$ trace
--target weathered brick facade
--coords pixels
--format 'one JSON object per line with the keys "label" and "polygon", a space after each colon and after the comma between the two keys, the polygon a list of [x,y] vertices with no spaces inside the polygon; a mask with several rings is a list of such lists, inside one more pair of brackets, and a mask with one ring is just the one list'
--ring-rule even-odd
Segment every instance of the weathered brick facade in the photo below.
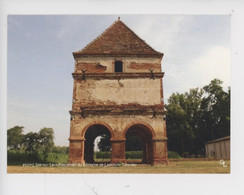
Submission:
{"label": "weathered brick facade", "polygon": [[143,150],[143,162],[148,164],[163,163],[167,164],[168,160],[167,155],[167,138],[163,97],[162,80],[164,74],[161,70],[161,62],[163,54],[158,52],[153,49],[142,40],[122,22],[119,20],[114,23],[97,38],[81,50],[73,53],[75,60],[75,70],[73,74],[74,81],[72,110],[70,112],[71,117],[70,136],[70,144],[69,163],[76,163],[93,162],[93,143],[96,137],[104,133],[109,134],[112,148],[112,163],[126,162],[125,155],[125,142],[128,137],[134,135],[140,136],[144,143]]}

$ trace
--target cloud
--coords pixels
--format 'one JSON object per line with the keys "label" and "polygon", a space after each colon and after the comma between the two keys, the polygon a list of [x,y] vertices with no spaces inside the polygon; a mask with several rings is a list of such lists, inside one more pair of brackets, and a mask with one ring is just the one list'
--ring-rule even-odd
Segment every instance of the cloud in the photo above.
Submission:
{"label": "cloud", "polygon": [[155,49],[161,52],[167,51],[167,54],[171,52],[171,48],[174,43],[175,39],[175,37],[181,30],[184,23],[184,21],[186,17],[181,15],[172,16],[166,15],[148,15],[146,16],[140,16],[138,20],[136,17],[133,21],[133,18],[127,21],[128,20],[125,21],[132,30],[147,43]]}
{"label": "cloud", "polygon": [[200,82],[200,84],[205,85],[209,83],[212,79],[217,78],[223,81],[224,82],[223,84],[226,89],[230,84],[230,72],[231,58],[230,49],[223,47],[219,46],[215,46],[211,48],[210,48],[206,53],[199,57],[194,60],[190,66],[192,69],[189,73],[195,75],[192,77]]}
{"label": "cloud", "polygon": [[164,99],[167,103],[167,100],[172,93],[175,92],[183,93],[188,91],[192,88],[200,88],[210,83],[210,81],[216,78],[223,81],[223,87],[226,92],[230,84],[230,74],[231,58],[230,49],[225,47],[219,46],[212,46],[201,55],[191,59],[186,62],[182,62],[182,66],[180,66],[173,64],[166,72],[164,80],[164,93]]}

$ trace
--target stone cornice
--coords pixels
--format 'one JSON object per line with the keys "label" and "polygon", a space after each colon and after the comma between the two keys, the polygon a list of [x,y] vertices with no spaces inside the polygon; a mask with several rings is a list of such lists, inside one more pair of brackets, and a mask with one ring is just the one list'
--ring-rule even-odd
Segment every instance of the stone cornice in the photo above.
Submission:
{"label": "stone cornice", "polygon": [[[68,139],[71,141],[85,141],[85,138],[82,137],[72,136]],[[110,141],[113,142],[122,142],[127,140],[124,138],[111,138]],[[163,142],[168,140],[168,138],[153,138],[152,141],[155,142],[161,142],[159,141]]]}
{"label": "stone cornice", "polygon": [[156,117],[156,115],[164,115],[167,113],[166,112],[163,105],[157,105],[149,106],[133,104],[131,105],[105,105],[99,106],[101,105],[93,106],[81,106],[80,109],[82,111],[73,111],[75,110],[70,111],[71,116],[74,115],[79,115],[83,117],[85,117],[89,115],[132,115],[151,115],[152,117]]}
{"label": "stone cornice", "polygon": [[131,73],[126,73],[122,72],[124,73],[72,73],[73,78],[78,80],[95,79],[130,79],[147,78],[153,79],[158,78],[163,78],[164,74],[164,72],[149,72],[147,73],[143,72]]}
{"label": "stone cornice", "polygon": [[129,54],[113,53],[107,53],[95,54],[89,53],[91,54],[81,54],[77,52],[73,52],[74,59],[81,57],[142,57],[149,58],[154,57],[163,58],[164,54],[163,53],[153,54]]}

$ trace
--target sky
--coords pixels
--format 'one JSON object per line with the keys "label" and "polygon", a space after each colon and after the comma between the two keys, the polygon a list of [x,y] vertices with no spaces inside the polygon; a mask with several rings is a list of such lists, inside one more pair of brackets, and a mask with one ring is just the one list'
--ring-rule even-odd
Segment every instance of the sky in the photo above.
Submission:
{"label": "sky", "polygon": [[8,129],[17,125],[24,126],[24,133],[31,132],[37,132],[44,127],[50,127],[54,129],[55,135],[55,145],[68,146],[68,142],[70,127],[70,117],[69,113],[72,104],[73,82],[72,73],[74,70],[74,60],[72,52],[83,48],[98,36],[115,21],[119,16],[123,22],[141,38],[153,48],[158,51],[164,53],[162,64],[162,69],[165,74],[163,79],[164,95],[164,100],[166,103],[170,95],[175,92],[183,93],[187,91],[191,88],[202,87],[209,84],[212,79],[217,78],[223,81],[223,86],[225,91],[230,85],[230,67],[231,63],[230,36],[231,19],[230,15],[70,15],[9,15],[7,22],[8,29],[7,36],[7,112],[7,125]]}

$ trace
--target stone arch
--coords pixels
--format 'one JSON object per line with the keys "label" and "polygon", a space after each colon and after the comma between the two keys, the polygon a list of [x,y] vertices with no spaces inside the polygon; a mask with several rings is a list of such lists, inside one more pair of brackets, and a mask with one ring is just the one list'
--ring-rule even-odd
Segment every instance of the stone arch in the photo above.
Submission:
{"label": "stone arch", "polygon": [[155,138],[156,135],[154,130],[149,124],[142,121],[136,121],[138,122],[129,123],[131,124],[127,125],[125,129],[123,130],[122,137],[125,138],[125,135],[128,130],[129,129],[133,126],[136,125],[140,125],[148,129],[152,134],[152,139]]}
{"label": "stone arch", "polygon": [[94,142],[97,137],[102,135],[105,134],[109,136],[111,141],[111,139],[114,135],[112,128],[110,126],[103,122],[95,122],[85,126],[82,131],[82,137],[84,137],[84,159],[86,163],[94,163],[95,161],[93,155],[94,157]]}
{"label": "stone arch", "polygon": [[97,121],[97,122],[90,123],[83,128],[81,132],[81,136],[84,137],[85,134],[89,127],[90,127],[94,125],[100,125],[104,126],[109,130],[111,134],[111,138],[115,137],[114,136],[114,133],[112,128],[106,123],[101,121]]}
{"label": "stone arch", "polygon": [[151,164],[153,164],[153,151],[154,153],[153,144],[153,140],[155,136],[155,132],[152,127],[148,124],[144,122],[133,122],[133,123],[127,126],[124,130],[122,135],[125,140],[126,140],[125,145],[125,149],[126,151],[127,140],[133,136],[135,136],[139,139],[141,140],[142,146],[141,144],[142,150],[142,163]]}

